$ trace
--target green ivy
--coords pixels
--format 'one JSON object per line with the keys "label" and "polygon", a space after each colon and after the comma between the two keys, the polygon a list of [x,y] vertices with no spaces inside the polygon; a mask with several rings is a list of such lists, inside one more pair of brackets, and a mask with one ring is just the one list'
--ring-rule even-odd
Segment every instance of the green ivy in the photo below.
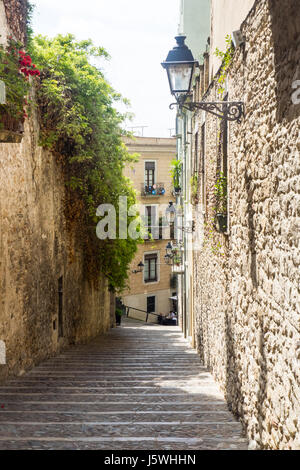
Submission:
{"label": "green ivy", "polygon": [[225,91],[225,87],[227,75],[227,72],[232,60],[234,52],[234,47],[232,41],[231,35],[229,34],[228,34],[225,39],[227,45],[225,53],[218,48],[216,48],[215,55],[221,59],[222,61],[222,66],[217,80],[218,82],[218,88],[217,92],[222,98]]}
{"label": "green ivy", "polygon": [[[40,144],[55,153],[63,162],[69,193],[66,216],[70,219],[80,221],[81,235],[85,247],[87,268],[93,276],[97,276],[100,270],[107,276],[112,290],[121,290],[126,287],[129,265],[133,258],[139,242],[129,238],[125,240],[97,240],[95,232],[96,225],[100,218],[96,216],[96,209],[102,203],[114,205],[118,213],[119,196],[128,196],[128,207],[136,203],[136,194],[129,180],[123,176],[124,165],[137,160],[136,155],[130,155],[122,141],[124,133],[121,126],[126,117],[116,111],[114,104],[123,99],[115,92],[105,78],[99,67],[91,65],[109,57],[107,53],[102,47],[95,47],[90,40],[77,42],[71,34],[65,36],[59,35],[53,39],[40,36],[31,38],[29,45],[31,54],[41,73],[41,78],[36,94],[40,118]],[[132,222],[137,217],[128,217],[128,224]]]}
{"label": "green ivy", "polygon": [[214,186],[215,189],[214,192],[216,199],[217,202],[216,213],[220,213],[225,214],[227,213],[227,178],[224,174],[223,172],[220,172],[215,185]]}
{"label": "green ivy", "polygon": [[190,180],[191,192],[192,205],[193,204],[197,204],[198,200],[198,173],[194,173]]}

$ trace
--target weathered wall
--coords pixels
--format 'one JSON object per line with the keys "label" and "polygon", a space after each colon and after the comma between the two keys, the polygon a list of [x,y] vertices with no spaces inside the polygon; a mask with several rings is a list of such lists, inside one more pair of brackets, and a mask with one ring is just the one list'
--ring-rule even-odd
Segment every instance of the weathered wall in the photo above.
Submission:
{"label": "weathered wall", "polygon": [[3,30],[1,27],[1,34],[4,44],[8,34],[12,34],[14,38],[24,44],[26,39],[26,35],[27,13],[28,4],[27,0],[0,0],[0,8],[1,14],[4,6],[6,21],[7,24],[1,22],[1,26],[3,26]]}
{"label": "weathered wall", "polygon": [[[110,297],[105,279],[100,279],[97,283],[87,281],[84,272],[84,248],[76,236],[76,231],[67,229],[65,214],[65,183],[61,165],[54,156],[37,145],[38,137],[37,121],[33,115],[26,123],[24,136],[21,144],[0,144],[0,341],[5,341],[6,353],[6,365],[0,365],[0,380],[11,374],[20,373],[72,343],[86,341],[92,337],[107,330],[111,325],[110,308]],[[0,3],[0,21],[2,38],[6,38],[8,34],[13,34],[19,40],[25,40],[26,22],[26,0],[5,1]],[[63,294],[59,294],[59,280],[62,276],[61,289]],[[61,305],[62,316],[59,320],[59,301]]]}
{"label": "weathered wall", "polygon": [[[7,366],[0,366],[0,376],[19,372],[29,368],[35,363],[53,354],[70,343],[85,341],[110,327],[109,295],[104,278],[97,284],[86,281],[83,270],[83,260],[84,252],[75,235],[67,231],[64,210],[65,185],[60,166],[52,154],[43,150],[36,145],[37,134],[27,124],[22,144],[0,144],[0,218],[1,222],[0,243],[0,339],[5,341],[7,350]],[[58,315],[59,304],[58,279],[63,275],[63,337],[59,338]]]}
{"label": "weathered wall", "polygon": [[[253,447],[276,449],[300,449],[300,378],[299,371],[300,349],[300,270],[299,232],[300,226],[300,116],[300,106],[292,103],[292,81],[300,78],[297,68],[300,58],[300,16],[298,0],[280,2],[263,0],[257,2],[241,28],[246,38],[245,46],[236,50],[228,81],[229,100],[244,100],[246,114],[241,124],[231,124],[229,129],[228,164],[230,224],[228,235],[209,233],[215,202],[213,192],[220,161],[218,157],[219,122],[213,116],[206,114],[206,217],[197,219],[197,230],[205,231],[205,241],[200,252],[196,253],[194,266],[195,324],[198,348],[203,360],[212,370],[224,391],[230,406],[241,418]],[[214,82],[205,97],[209,102],[218,99]]]}

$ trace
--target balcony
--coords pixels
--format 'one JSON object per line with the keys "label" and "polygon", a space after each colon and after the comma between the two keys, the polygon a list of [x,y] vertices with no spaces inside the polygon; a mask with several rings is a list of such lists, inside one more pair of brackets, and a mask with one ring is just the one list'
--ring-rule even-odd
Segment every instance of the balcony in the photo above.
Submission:
{"label": "balcony", "polygon": [[145,231],[144,237],[143,237],[145,241],[162,240],[174,240],[174,228],[171,227],[167,225],[151,225],[153,226],[144,225],[143,227]]}
{"label": "balcony", "polygon": [[185,272],[185,266],[182,264],[177,264],[172,266],[172,273],[173,275],[184,274]]}
{"label": "balcony", "polygon": [[151,186],[148,186],[144,183],[142,183],[141,186],[141,196],[144,197],[150,197],[152,198],[157,197],[164,196],[166,192],[164,185],[164,183],[157,183]]}

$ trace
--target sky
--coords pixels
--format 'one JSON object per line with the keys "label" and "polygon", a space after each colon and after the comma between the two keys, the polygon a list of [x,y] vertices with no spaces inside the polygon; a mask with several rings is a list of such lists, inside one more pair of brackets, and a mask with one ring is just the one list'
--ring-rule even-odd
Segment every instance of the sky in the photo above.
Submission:
{"label": "sky", "polygon": [[[107,79],[115,90],[130,101],[131,106],[127,111],[132,112],[135,116],[128,126],[148,126],[143,130],[144,136],[159,137],[168,137],[175,133],[175,112],[169,110],[169,104],[174,101],[170,93],[166,72],[160,65],[166,58],[168,52],[175,44],[174,38],[177,33],[179,18],[179,0],[31,0],[35,7],[33,22],[34,33],[52,37],[58,34],[72,33],[79,39],[92,39],[95,45],[104,47],[112,58],[108,61],[103,60],[101,67]],[[134,133],[139,133],[142,129],[135,129]]]}

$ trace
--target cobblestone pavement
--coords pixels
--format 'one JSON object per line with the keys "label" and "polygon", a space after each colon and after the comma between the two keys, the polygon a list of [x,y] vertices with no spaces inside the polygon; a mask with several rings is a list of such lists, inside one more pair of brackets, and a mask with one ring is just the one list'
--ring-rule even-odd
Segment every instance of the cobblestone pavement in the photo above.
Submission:
{"label": "cobblestone pavement", "polygon": [[123,326],[112,330],[108,334],[98,338],[89,344],[71,347],[59,356],[46,361],[23,376],[11,380],[0,388],[0,449],[101,449],[110,450],[131,449],[162,450],[247,449],[247,443],[242,434],[242,428],[228,410],[223,397],[209,372],[201,365],[197,354],[183,338],[178,328],[139,324],[126,319]]}

